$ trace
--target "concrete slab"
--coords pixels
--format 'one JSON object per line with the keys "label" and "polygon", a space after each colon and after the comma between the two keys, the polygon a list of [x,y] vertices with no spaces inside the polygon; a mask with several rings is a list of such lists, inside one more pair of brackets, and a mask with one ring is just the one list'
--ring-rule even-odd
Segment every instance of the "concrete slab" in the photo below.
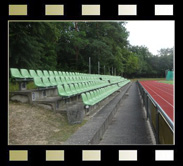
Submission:
{"label": "concrete slab", "polygon": [[57,95],[58,97],[58,92],[57,88],[53,87],[49,87],[51,88],[34,89],[28,90],[18,91],[10,92],[10,100],[14,101],[25,102],[32,104],[32,102],[38,100],[51,96],[55,96]]}
{"label": "concrete slab", "polygon": [[100,141],[100,145],[111,145],[118,144],[122,145],[145,144],[153,144],[153,140],[152,140],[150,131],[148,127],[148,125],[143,107],[141,103],[139,94],[138,89],[136,83],[133,83],[131,87],[128,92],[125,96],[124,100],[121,102],[118,110],[112,121],[112,122],[108,127],[108,128],[104,134],[102,140]]}

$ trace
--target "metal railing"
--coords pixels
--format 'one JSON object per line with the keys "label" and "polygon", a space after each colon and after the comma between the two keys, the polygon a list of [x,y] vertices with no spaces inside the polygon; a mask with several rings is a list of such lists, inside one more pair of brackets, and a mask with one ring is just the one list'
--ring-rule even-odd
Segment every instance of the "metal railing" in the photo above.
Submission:
{"label": "metal railing", "polygon": [[156,144],[174,144],[174,123],[165,112],[161,107],[152,97],[140,83],[141,82],[137,81],[138,86],[142,97],[143,103],[145,107],[147,119],[149,120],[155,136],[156,142]]}

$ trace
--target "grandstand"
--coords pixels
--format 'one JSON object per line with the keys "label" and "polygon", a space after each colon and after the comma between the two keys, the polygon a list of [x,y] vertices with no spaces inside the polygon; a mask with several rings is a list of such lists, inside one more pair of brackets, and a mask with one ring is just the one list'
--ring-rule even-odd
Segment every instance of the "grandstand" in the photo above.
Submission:
{"label": "grandstand", "polygon": [[[69,123],[81,122],[82,120],[81,114],[84,109],[84,114],[89,114],[98,110],[102,106],[110,100],[118,92],[126,85],[131,81],[120,76],[103,75],[95,74],[89,74],[76,72],[58,71],[36,70],[31,70],[14,68],[10,68],[11,77],[19,83],[19,91],[11,92],[11,100],[15,101],[26,102],[31,104],[35,104],[50,109],[54,111],[68,112],[72,110],[79,113],[80,120],[76,119],[69,113],[68,115],[73,117],[68,117]],[[35,89],[27,90],[27,82],[34,82],[37,88]]]}
{"label": "grandstand", "polygon": [[[119,76],[95,74],[90,74],[75,72],[62,71],[32,70],[14,68],[10,68],[11,78],[19,83],[19,91],[10,92],[10,100],[14,101],[18,101],[23,103],[27,103],[43,107],[52,111],[66,114],[69,123],[72,124],[81,123],[86,115],[92,118],[63,144],[66,145],[77,145],[100,144],[173,144],[174,140],[174,122],[170,120],[170,119],[162,108],[167,107],[167,105],[161,107],[144,88],[138,80],[137,84],[123,77]],[[33,82],[36,87],[33,89],[27,89],[28,82]],[[173,74],[172,71],[167,74],[169,79],[173,78]],[[146,109],[146,113],[142,107],[141,98]],[[113,119],[117,119],[115,123],[111,123]],[[150,128],[152,129],[147,132],[146,128]]]}

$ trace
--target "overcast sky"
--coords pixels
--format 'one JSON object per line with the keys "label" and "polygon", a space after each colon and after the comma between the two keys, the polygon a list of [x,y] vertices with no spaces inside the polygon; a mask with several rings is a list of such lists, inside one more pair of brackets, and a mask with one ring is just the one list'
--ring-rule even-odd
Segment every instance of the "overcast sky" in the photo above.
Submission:
{"label": "overcast sky", "polygon": [[170,48],[174,47],[174,21],[124,21],[128,23],[125,26],[130,33],[128,39],[131,45],[143,45],[147,47],[152,54],[157,55],[158,53],[157,51],[161,49],[162,48]]}

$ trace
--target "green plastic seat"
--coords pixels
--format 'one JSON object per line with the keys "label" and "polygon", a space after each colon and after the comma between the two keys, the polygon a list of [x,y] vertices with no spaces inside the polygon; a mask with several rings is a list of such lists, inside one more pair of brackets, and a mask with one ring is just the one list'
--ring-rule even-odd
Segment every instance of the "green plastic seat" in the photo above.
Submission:
{"label": "green plastic seat", "polygon": [[105,94],[103,90],[98,91],[101,93],[98,93],[98,97],[100,100],[100,101],[106,98],[106,92]]}
{"label": "green plastic seat", "polygon": [[34,84],[38,87],[47,87],[42,81],[40,77],[34,77],[33,80],[34,80]]}
{"label": "green plastic seat", "polygon": [[76,82],[73,76],[70,76],[69,79],[70,79],[70,83],[75,83]]}
{"label": "green plastic seat", "polygon": [[69,76],[70,83],[74,83],[73,77]]}
{"label": "green plastic seat", "polygon": [[85,88],[84,90],[82,83],[78,83],[78,85],[79,89],[83,92],[85,92]]}
{"label": "green plastic seat", "polygon": [[59,76],[59,73],[56,71],[54,71],[54,75],[57,76]]}
{"label": "green plastic seat", "polygon": [[80,76],[78,77],[79,81],[80,82],[82,82],[80,83],[84,82]]}
{"label": "green plastic seat", "polygon": [[76,79],[78,83],[81,83],[82,81],[81,82],[80,77],[77,76]]}
{"label": "green plastic seat", "polygon": [[57,84],[57,85],[62,84],[62,81],[61,81],[59,76],[57,76],[55,77]]}
{"label": "green plastic seat", "polygon": [[72,74],[70,75],[75,76],[75,73],[73,72],[70,73]]}
{"label": "green plastic seat", "polygon": [[49,71],[49,75],[51,76],[55,76],[53,72],[54,71]]}
{"label": "green plastic seat", "polygon": [[97,82],[96,81],[92,81],[92,84],[93,88],[98,88],[99,87]]}
{"label": "green plastic seat", "polygon": [[66,93],[71,96],[74,95],[70,88],[67,84],[64,84],[64,88]]}
{"label": "green plastic seat", "polygon": [[67,93],[62,85],[57,85],[58,93],[60,96],[66,97],[70,97],[71,95]]}
{"label": "green plastic seat", "polygon": [[85,85],[88,91],[91,90],[95,89],[89,84],[87,83],[89,82],[84,82]]}
{"label": "green plastic seat", "polygon": [[94,91],[90,91],[89,93],[90,93],[91,98],[95,104],[99,102],[101,99],[102,98],[97,98],[94,93]]}
{"label": "green plastic seat", "polygon": [[67,76],[70,76],[69,72],[65,72],[66,77]]}
{"label": "green plastic seat", "polygon": [[95,89],[93,82],[86,82],[88,83],[84,83],[87,85],[88,89],[88,90],[92,90]]}
{"label": "green plastic seat", "polygon": [[96,101],[92,99],[92,97],[90,93],[88,92],[86,92],[86,95],[88,99],[88,103],[91,105],[95,105],[96,103]]}
{"label": "green plastic seat", "polygon": [[55,86],[56,85],[52,85],[50,82],[47,77],[42,77],[43,84],[44,83],[47,87],[51,86]]}
{"label": "green plastic seat", "polygon": [[73,77],[72,75],[72,79],[73,83],[77,83],[77,81],[74,75]]}
{"label": "green plastic seat", "polygon": [[60,75],[60,79],[63,84],[64,84],[68,83],[66,82],[65,77],[61,76]]}
{"label": "green plastic seat", "polygon": [[102,99],[100,95],[97,90],[94,90],[93,93],[95,97],[98,101],[101,101]]}
{"label": "green plastic seat", "polygon": [[76,90],[78,93],[82,93],[83,91],[76,82],[74,85]]}
{"label": "green plastic seat", "polygon": [[101,98],[105,99],[103,98],[107,98],[105,97],[109,94],[107,94],[108,92],[103,88],[100,89],[101,93],[101,96],[100,94]]}
{"label": "green plastic seat", "polygon": [[87,91],[83,88],[83,87],[81,83],[77,83],[77,87],[78,86],[80,91],[85,92]]}
{"label": "green plastic seat", "polygon": [[60,71],[58,71],[59,76],[63,76],[62,72]]}
{"label": "green plastic seat", "polygon": [[89,83],[88,85],[88,82],[84,82],[81,84],[83,84],[87,91],[91,90],[92,88]]}
{"label": "green plastic seat", "polygon": [[85,82],[87,80],[83,80],[83,77],[81,76],[79,77],[80,81],[81,82]]}
{"label": "green plastic seat", "polygon": [[51,84],[54,86],[58,85],[56,81],[54,76],[50,76],[49,79]]}
{"label": "green plastic seat", "polygon": [[88,88],[87,88],[85,83],[80,83],[81,87],[82,87],[83,91],[88,91]]}
{"label": "green plastic seat", "polygon": [[37,72],[36,74],[35,70],[31,70],[33,69],[29,70],[30,75],[33,77],[38,77]]}
{"label": "green plastic seat", "polygon": [[65,77],[65,82],[69,84],[71,83],[71,81],[69,77]]}
{"label": "green plastic seat", "polygon": [[64,73],[63,71],[62,74],[65,78],[66,74],[65,71]]}
{"label": "green plastic seat", "polygon": [[19,70],[16,68],[10,68],[11,76],[14,78],[24,78],[21,74]]}
{"label": "green plastic seat", "polygon": [[82,100],[85,105],[91,106],[95,104],[92,100],[88,98],[90,95],[88,92],[86,94],[84,93],[81,94]]}
{"label": "green plastic seat", "polygon": [[47,70],[43,70],[43,72],[44,76],[49,77],[50,76]]}
{"label": "green plastic seat", "polygon": [[37,71],[37,75],[40,77],[44,77],[44,75],[42,71],[40,70],[35,70]]}
{"label": "green plastic seat", "polygon": [[80,82],[79,78],[76,76],[75,75],[75,80],[78,84]]}
{"label": "green plastic seat", "polygon": [[29,73],[27,69],[20,69],[21,73],[24,78],[33,78]]}
{"label": "green plastic seat", "polygon": [[74,93],[74,95],[78,94],[78,93],[73,84],[70,84],[70,89],[73,95]]}
{"label": "green plastic seat", "polygon": [[71,77],[70,76],[68,77],[69,83],[73,83],[73,81]]}
{"label": "green plastic seat", "polygon": [[80,76],[80,80],[83,82],[85,82],[86,81],[83,76]]}
{"label": "green plastic seat", "polygon": [[81,95],[83,103],[86,105],[91,105],[91,103],[89,102],[87,97],[85,93],[82,93]]}
{"label": "green plastic seat", "polygon": [[94,90],[93,92],[95,97],[98,98],[99,98],[99,96],[97,92],[97,90]]}

